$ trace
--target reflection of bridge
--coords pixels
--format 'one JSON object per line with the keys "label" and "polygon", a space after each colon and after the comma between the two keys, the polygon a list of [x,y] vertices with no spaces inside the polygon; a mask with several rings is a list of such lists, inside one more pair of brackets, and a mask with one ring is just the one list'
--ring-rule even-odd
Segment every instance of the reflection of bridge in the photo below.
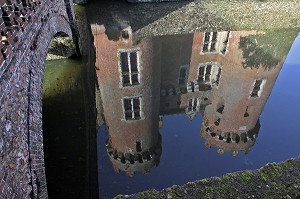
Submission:
{"label": "reflection of bridge", "polygon": [[55,34],[59,32],[63,32],[71,36],[75,37],[73,27],[74,23],[73,18],[72,1],[68,0],[63,1],[55,0],[51,1],[33,0],[2,0],[0,14],[1,12],[0,24],[1,28],[0,61],[0,102],[1,106],[0,113],[0,155],[1,159],[0,172],[0,198],[48,198],[46,183],[43,148],[42,119],[42,114],[41,105],[44,65],[49,43]]}
{"label": "reflection of bridge", "polygon": [[[139,152],[148,151],[156,147],[159,129],[162,124],[161,115],[167,115],[185,112],[191,121],[199,112],[203,117],[203,123],[201,127],[201,136],[205,139],[207,147],[215,146],[221,154],[228,151],[235,155],[240,151],[247,153],[254,144],[260,127],[258,119],[261,113],[283,64],[284,56],[274,66],[267,70],[263,67],[249,68],[243,66],[244,59],[243,55],[244,49],[239,46],[241,38],[258,35],[256,31],[209,32],[172,36],[155,37],[143,39],[137,44],[133,45],[130,27],[121,31],[119,40],[110,40],[103,30],[94,27],[95,46],[101,46],[102,51],[97,51],[97,60],[96,64],[99,87],[104,115],[109,134],[107,148],[109,156],[116,170],[122,170],[132,175],[135,167],[134,161],[148,159],[139,157]],[[153,157],[157,157],[158,153],[154,153]],[[135,171],[142,171],[141,167]]]}

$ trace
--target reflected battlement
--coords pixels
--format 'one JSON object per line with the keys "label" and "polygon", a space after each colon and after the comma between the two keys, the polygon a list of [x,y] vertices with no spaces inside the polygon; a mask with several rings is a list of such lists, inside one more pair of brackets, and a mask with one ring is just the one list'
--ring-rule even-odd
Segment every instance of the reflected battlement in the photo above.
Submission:
{"label": "reflected battlement", "polygon": [[[95,38],[94,42],[95,46],[101,46],[101,51],[97,52],[97,77],[101,98],[103,110],[99,110],[99,116],[104,115],[108,130],[109,138],[107,149],[109,157],[117,171],[124,171],[131,176],[137,171],[143,172],[159,162],[161,151],[161,141],[159,131],[163,124],[162,116],[173,114],[185,113],[191,121],[200,113],[203,118],[200,134],[208,147],[213,146],[218,148],[218,153],[230,152],[235,156],[240,151],[247,153],[255,143],[260,129],[259,118],[261,113],[283,64],[286,54],[282,51],[267,62],[261,59],[259,55],[280,49],[275,43],[276,39],[265,39],[274,36],[274,32],[242,31],[199,32],[192,34],[153,37],[142,39],[137,45],[133,44],[131,29],[122,30],[117,40],[110,40],[103,28],[98,26],[93,29]],[[262,45],[272,49],[263,50]],[[286,46],[291,41],[286,41]]]}
{"label": "reflected battlement", "polygon": [[[151,167],[156,166],[158,166],[160,161],[160,157],[162,152],[161,140],[161,136],[159,134],[158,144],[157,142],[156,146],[150,148],[142,151],[140,147],[136,153],[125,153],[125,154],[112,148],[111,143],[111,141],[107,140],[106,143],[106,147],[109,158],[112,163],[113,163],[114,169],[116,172],[125,171],[128,176],[132,177],[136,172],[140,172],[144,174],[146,174],[150,172]],[[136,146],[139,147],[141,146]]]}
{"label": "reflected battlement", "polygon": [[256,139],[258,135],[260,126],[259,121],[257,121],[257,123],[255,127],[249,131],[243,132],[223,132],[217,131],[212,127],[207,126],[204,122],[201,127],[201,137],[205,139],[205,145],[207,148],[211,148],[212,146],[217,147],[217,153],[222,154],[226,151],[231,152],[232,155],[235,156],[237,155],[239,151],[243,151],[244,153],[248,153],[250,149],[255,143]]}

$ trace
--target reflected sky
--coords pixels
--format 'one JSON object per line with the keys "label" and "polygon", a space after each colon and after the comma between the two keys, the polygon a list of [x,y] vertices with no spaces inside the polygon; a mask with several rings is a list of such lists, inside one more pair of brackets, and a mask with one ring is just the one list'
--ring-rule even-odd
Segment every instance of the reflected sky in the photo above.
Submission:
{"label": "reflected sky", "polygon": [[[129,194],[151,188],[160,189],[176,184],[183,184],[187,182],[246,169],[256,169],[268,162],[280,161],[299,156],[299,128],[297,120],[300,109],[298,104],[300,97],[297,86],[300,85],[299,36],[294,40],[298,32],[288,30],[290,36],[284,41],[278,42],[276,35],[284,34],[285,30],[267,32],[243,31],[221,32],[213,32],[151,38],[142,39],[135,47],[129,42],[124,42],[124,37],[117,41],[108,40],[105,34],[97,38],[104,44],[105,53],[97,55],[97,74],[103,110],[99,114],[106,123],[98,129],[98,163],[100,198],[110,198],[118,194]],[[140,165],[150,162],[145,171],[135,164]],[[289,50],[288,58],[283,62]],[[156,163],[151,163],[153,156]]]}

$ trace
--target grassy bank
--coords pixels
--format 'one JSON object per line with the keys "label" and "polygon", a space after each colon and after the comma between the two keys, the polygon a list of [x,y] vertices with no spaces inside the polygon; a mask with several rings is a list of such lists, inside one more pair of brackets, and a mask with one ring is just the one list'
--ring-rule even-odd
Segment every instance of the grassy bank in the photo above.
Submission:
{"label": "grassy bank", "polygon": [[290,159],[284,162],[278,163],[270,163],[257,170],[251,171],[246,171],[231,173],[221,177],[214,177],[193,182],[190,182],[184,185],[180,186],[175,185],[169,188],[158,191],[154,190],[154,189],[131,195],[119,195],[114,198],[119,199],[127,198],[125,199],[162,198],[217,198],[294,198],[300,198],[300,157],[295,159]]}

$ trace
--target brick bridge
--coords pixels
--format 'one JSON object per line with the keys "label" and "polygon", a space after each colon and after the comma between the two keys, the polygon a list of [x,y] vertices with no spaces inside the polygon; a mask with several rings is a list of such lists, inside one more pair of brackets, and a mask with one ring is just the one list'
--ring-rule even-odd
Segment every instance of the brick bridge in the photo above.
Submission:
{"label": "brick bridge", "polygon": [[44,73],[44,65],[49,43],[55,34],[62,31],[75,39],[75,31],[73,17],[72,0],[0,0],[1,13],[0,24],[1,29],[0,58],[0,146],[0,199],[27,198],[48,198],[45,173],[43,146],[42,117],[41,105],[42,101],[42,89]]}

